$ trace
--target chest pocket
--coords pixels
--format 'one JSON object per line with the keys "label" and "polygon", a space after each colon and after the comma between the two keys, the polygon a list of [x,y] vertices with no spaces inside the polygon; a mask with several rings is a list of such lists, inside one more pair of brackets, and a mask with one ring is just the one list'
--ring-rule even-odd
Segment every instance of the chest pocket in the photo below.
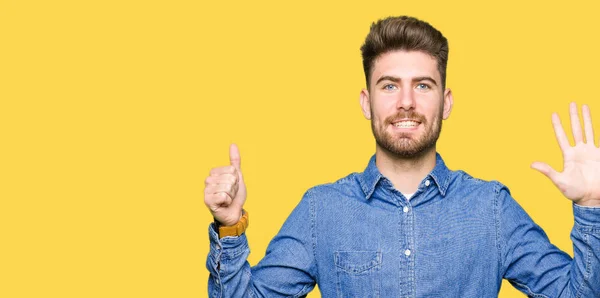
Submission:
{"label": "chest pocket", "polygon": [[334,261],[336,266],[337,280],[337,298],[356,297],[380,297],[380,272],[382,261],[382,256],[381,252],[375,251],[338,251],[334,253]]}

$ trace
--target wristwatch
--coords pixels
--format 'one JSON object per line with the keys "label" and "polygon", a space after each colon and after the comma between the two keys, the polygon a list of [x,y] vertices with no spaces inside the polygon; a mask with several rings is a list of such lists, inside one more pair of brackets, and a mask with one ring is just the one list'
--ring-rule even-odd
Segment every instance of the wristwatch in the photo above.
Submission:
{"label": "wristwatch", "polygon": [[219,222],[215,220],[215,224],[218,230],[219,238],[230,236],[240,236],[244,233],[247,228],[249,224],[249,216],[247,210],[242,210],[242,216],[238,222],[234,225],[230,226],[222,226]]}

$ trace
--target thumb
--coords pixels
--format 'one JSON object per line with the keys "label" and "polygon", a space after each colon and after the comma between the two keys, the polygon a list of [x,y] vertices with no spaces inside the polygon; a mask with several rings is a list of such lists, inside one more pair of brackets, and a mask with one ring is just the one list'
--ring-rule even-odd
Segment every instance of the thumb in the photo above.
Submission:
{"label": "thumb", "polygon": [[549,178],[554,184],[558,184],[559,173],[550,166],[548,164],[541,162],[535,162],[531,164],[531,168],[536,170],[540,172]]}
{"label": "thumb", "polygon": [[239,150],[236,144],[231,144],[230,147],[229,156],[230,154],[230,161],[231,165],[235,167],[238,170],[240,170],[241,164],[241,160]]}

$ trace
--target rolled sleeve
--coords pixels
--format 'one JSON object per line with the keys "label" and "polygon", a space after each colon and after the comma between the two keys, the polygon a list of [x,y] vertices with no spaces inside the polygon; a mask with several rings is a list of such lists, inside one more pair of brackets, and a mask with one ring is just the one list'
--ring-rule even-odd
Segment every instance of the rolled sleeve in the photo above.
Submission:
{"label": "rolled sleeve", "polygon": [[[248,274],[244,274],[244,271],[249,271],[249,266],[246,260],[250,252],[247,239],[245,233],[238,237],[225,237],[221,239],[216,231],[214,224],[210,224],[209,229],[210,249],[207,260],[206,266],[210,273],[208,285],[209,297],[222,297],[229,294],[242,295],[248,287]],[[224,288],[223,284],[238,285]]]}
{"label": "rolled sleeve", "polygon": [[578,297],[600,297],[600,207],[590,207],[573,204],[573,209],[575,224],[571,234],[574,246],[574,250],[580,259],[576,261],[582,269],[582,280],[578,289]]}
{"label": "rolled sleeve", "polygon": [[596,230],[600,229],[600,206],[596,207],[581,206],[574,203],[573,206],[573,211],[576,224],[586,227],[595,227]]}

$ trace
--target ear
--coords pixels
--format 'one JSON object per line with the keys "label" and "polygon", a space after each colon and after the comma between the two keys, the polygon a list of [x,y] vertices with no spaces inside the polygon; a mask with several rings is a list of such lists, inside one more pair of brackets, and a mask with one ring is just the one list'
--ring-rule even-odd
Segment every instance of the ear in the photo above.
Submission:
{"label": "ear", "polygon": [[360,103],[364,117],[368,120],[371,120],[371,111],[370,102],[369,91],[366,89],[362,89],[360,93]]}
{"label": "ear", "polygon": [[444,98],[443,103],[444,101],[443,110],[443,119],[445,120],[449,118],[453,105],[453,97],[451,89],[447,88],[444,93]]}

